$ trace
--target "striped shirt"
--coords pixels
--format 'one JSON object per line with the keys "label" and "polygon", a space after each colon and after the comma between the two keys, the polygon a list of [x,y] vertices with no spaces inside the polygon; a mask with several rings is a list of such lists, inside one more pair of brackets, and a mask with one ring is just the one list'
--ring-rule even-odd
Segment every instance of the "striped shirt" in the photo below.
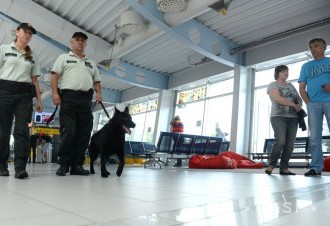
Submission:
{"label": "striped shirt", "polygon": [[175,120],[171,121],[171,123],[170,123],[172,127],[172,133],[183,133],[184,129],[184,126],[182,122],[180,121],[173,121]]}

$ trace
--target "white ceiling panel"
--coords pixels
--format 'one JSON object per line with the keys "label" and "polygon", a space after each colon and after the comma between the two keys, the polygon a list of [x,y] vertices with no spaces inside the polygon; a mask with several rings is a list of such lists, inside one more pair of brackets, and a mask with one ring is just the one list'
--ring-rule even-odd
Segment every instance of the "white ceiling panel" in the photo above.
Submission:
{"label": "white ceiling panel", "polygon": [[130,7],[121,0],[110,0],[112,1],[104,0],[59,0],[55,1],[47,0],[32,0],[39,4],[76,25],[82,29],[98,36],[110,42],[114,39],[115,25],[120,23],[120,15]]}
{"label": "white ceiling panel", "polygon": [[184,45],[165,34],[155,39],[143,46],[131,52],[122,58],[126,62],[154,71],[162,73],[166,73],[170,74],[190,67],[195,63],[190,61],[192,55],[196,58],[203,58],[205,57],[188,48]]}
{"label": "white ceiling panel", "polygon": [[[188,17],[199,21],[211,30],[233,42],[238,46],[259,41],[269,36],[279,35],[292,29],[329,18],[330,14],[330,0],[232,0],[226,15],[223,15],[204,6],[194,10],[196,16]],[[20,22],[28,16],[19,17],[21,13],[17,4],[22,4],[26,2],[32,3],[42,9],[38,13],[44,16],[41,20],[47,22],[36,27],[39,32],[50,37],[66,46],[71,47],[66,34],[62,36],[62,23],[69,23],[71,27],[79,28],[96,37],[97,41],[91,46],[92,37],[86,50],[100,53],[102,59],[110,56],[110,50],[114,40],[116,27],[120,25],[120,16],[128,10],[134,10],[123,0],[13,0],[0,0],[5,3],[1,9],[2,15],[6,16],[10,6],[16,3],[16,6],[10,9],[13,17]],[[157,27],[153,21],[147,21],[149,26],[153,25],[152,36],[148,37],[141,35],[139,40],[133,36],[123,35],[119,29],[117,37],[122,37],[116,45],[125,45],[128,39],[135,41],[130,48],[123,50],[120,60],[136,66],[156,72],[170,75],[203,63],[210,60],[188,47],[163,30]],[[61,51],[56,47],[36,35],[30,45],[37,54],[43,71],[47,74]],[[18,26],[9,20],[0,20],[0,44],[10,43],[14,38],[10,33]],[[102,75],[103,81],[103,86],[116,90],[125,90],[131,88],[132,84],[107,75]],[[197,0],[189,0],[187,4],[194,1],[194,5],[202,5]],[[59,27],[57,32],[48,24],[53,21],[52,26]],[[145,4],[152,0],[141,0],[140,3]],[[188,19],[176,22],[176,26]],[[34,24],[39,21],[27,21]],[[145,35],[151,30],[145,29]],[[35,15],[33,11],[30,17]]]}
{"label": "white ceiling panel", "polygon": [[260,40],[264,38],[320,20],[326,18],[330,18],[330,1],[320,0],[306,1],[308,0],[246,0],[234,0],[230,5],[226,15],[222,15],[212,10],[196,18],[199,21],[214,31],[226,38],[240,45]]}

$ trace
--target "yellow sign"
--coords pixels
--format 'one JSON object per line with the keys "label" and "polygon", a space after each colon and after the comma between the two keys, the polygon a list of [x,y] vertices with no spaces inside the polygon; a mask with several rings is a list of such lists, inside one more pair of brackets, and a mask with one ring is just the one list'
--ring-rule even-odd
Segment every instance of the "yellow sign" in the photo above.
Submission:
{"label": "yellow sign", "polygon": [[60,134],[59,129],[60,128],[49,128],[39,127],[36,127],[32,128],[32,133],[37,134],[35,133],[39,134],[42,133],[50,135],[58,135]]}

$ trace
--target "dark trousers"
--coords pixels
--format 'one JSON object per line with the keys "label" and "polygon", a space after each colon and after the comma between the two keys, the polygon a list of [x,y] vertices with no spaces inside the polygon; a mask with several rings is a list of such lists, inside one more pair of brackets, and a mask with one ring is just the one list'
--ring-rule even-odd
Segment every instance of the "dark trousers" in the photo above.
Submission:
{"label": "dark trousers", "polygon": [[289,165],[289,161],[291,157],[294,147],[298,125],[298,118],[275,117],[271,117],[271,122],[274,132],[275,141],[270,157],[269,162],[269,166],[276,167],[278,159],[281,155],[280,166],[280,170],[288,169]]}
{"label": "dark trousers", "polygon": [[58,154],[59,158],[58,163],[72,165],[72,164],[81,165],[83,164],[85,157],[85,153],[87,149],[90,140],[93,123],[93,117],[91,108],[92,104],[92,100],[93,92],[71,91],[60,91],[61,99],[61,107],[59,115],[60,119],[60,133],[61,141]]}
{"label": "dark trousers", "polygon": [[11,130],[12,130],[13,119],[15,116],[15,121],[13,134],[14,138],[14,154],[15,156],[14,161],[15,169],[25,169],[28,157],[30,150],[30,138],[28,125],[31,121],[32,117],[32,99],[30,93],[26,92],[22,93],[12,92],[0,89],[0,164],[7,166],[9,155],[9,146]]}

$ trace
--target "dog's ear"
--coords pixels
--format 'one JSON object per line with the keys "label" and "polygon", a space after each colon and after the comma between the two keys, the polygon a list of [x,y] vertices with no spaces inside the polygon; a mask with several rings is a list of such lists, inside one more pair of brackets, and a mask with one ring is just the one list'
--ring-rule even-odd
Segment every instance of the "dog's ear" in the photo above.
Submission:
{"label": "dog's ear", "polygon": [[120,112],[115,106],[115,114],[121,113]]}
{"label": "dog's ear", "polygon": [[128,107],[125,107],[125,108],[124,112],[129,113],[129,111]]}

